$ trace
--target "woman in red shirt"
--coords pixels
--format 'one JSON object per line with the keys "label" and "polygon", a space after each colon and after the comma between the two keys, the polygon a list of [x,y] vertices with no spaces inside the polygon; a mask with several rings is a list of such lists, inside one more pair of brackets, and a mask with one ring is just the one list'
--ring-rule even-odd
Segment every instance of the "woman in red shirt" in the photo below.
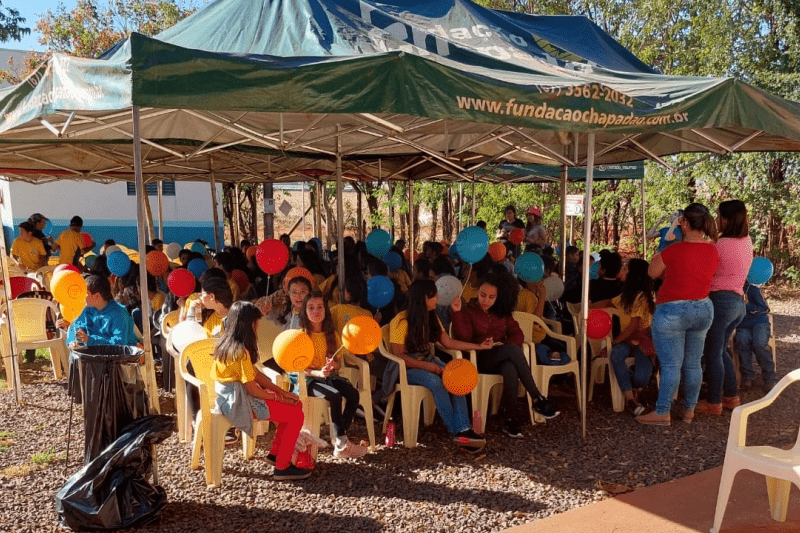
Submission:
{"label": "woman in red shirt", "polygon": [[671,425],[670,413],[671,402],[678,388],[682,369],[684,374],[684,401],[683,420],[689,422],[693,419],[702,380],[701,359],[706,334],[712,323],[714,311],[709,295],[712,279],[718,267],[718,253],[713,241],[717,236],[716,223],[706,207],[698,202],[688,205],[679,221],[683,236],[683,241],[672,244],[652,258],[648,273],[653,278],[663,277],[664,281],[658,293],[651,329],[653,340],[661,367],[661,374],[657,403],[654,411],[637,417],[638,422],[654,425]]}
{"label": "woman in red shirt", "polygon": [[503,378],[503,390],[501,402],[506,419],[503,431],[510,436],[516,438],[522,437],[517,418],[516,408],[518,385],[520,381],[536,403],[534,409],[548,419],[553,418],[559,414],[553,405],[539,391],[532,377],[531,368],[525,358],[521,346],[524,341],[524,335],[518,324],[512,317],[518,295],[519,286],[510,274],[492,272],[479,282],[477,300],[463,307],[459,298],[452,305],[452,323],[454,338],[479,344],[487,340],[493,340],[496,345],[491,349],[477,352],[478,371],[484,373],[501,374]]}

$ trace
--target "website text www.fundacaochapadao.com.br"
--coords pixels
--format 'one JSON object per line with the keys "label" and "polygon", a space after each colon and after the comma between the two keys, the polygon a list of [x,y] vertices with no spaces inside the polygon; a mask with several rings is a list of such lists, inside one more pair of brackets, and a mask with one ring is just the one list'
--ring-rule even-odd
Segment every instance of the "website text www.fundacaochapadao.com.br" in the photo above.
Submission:
{"label": "website text www.fundacaochapadao.com.br", "polygon": [[619,125],[665,125],[688,121],[688,113],[683,112],[636,117],[632,112],[628,114],[621,114],[597,112],[593,107],[587,110],[575,109],[549,106],[546,102],[539,104],[531,104],[517,103],[515,98],[504,101],[491,100],[461,96],[455,96],[459,109],[480,111],[496,114],[520,117],[528,117],[569,122],[601,125],[605,127]]}

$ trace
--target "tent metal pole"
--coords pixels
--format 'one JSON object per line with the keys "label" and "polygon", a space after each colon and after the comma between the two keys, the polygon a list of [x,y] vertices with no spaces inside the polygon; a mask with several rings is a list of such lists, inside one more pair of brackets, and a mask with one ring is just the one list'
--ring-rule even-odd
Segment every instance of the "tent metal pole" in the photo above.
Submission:
{"label": "tent metal pole", "polygon": [[581,320],[580,328],[582,342],[581,351],[582,364],[581,369],[581,412],[582,434],[584,441],[587,437],[586,430],[586,424],[588,357],[587,319],[589,310],[589,266],[591,235],[593,176],[595,149],[595,134],[589,132],[587,142],[586,179],[586,192],[584,212],[584,234],[583,238],[584,246],[582,279]]}
{"label": "tent metal pole", "polygon": [[356,235],[357,240],[362,240],[365,238],[362,234],[363,215],[362,196],[361,191],[359,186],[353,183],[353,188],[355,189],[357,200],[357,226]]}
{"label": "tent metal pole", "polygon": [[[11,376],[8,376],[10,384],[14,391],[17,404],[22,403],[20,372],[19,370],[17,340],[14,318],[11,308],[11,299],[10,280],[8,258],[4,238],[0,234],[0,266],[2,267],[3,291],[4,300],[7,306],[7,320],[5,324],[8,328],[9,349],[10,353],[2,355],[5,360],[4,365],[7,371],[11,370]],[[55,360],[52,364],[59,364]]]}
{"label": "tent metal pole", "polygon": [[464,197],[463,192],[463,183],[459,183],[458,200],[458,206],[456,220],[456,235],[458,235],[462,228],[462,210]]}
{"label": "tent metal pole", "polygon": [[306,207],[305,196],[306,192],[305,181],[301,182],[302,191],[301,195],[302,201],[302,231],[303,241],[306,241],[306,220],[305,222]]}
{"label": "tent metal pole", "polygon": [[566,249],[567,243],[566,226],[567,222],[566,207],[568,167],[563,164],[561,171],[561,184],[560,188],[561,196],[561,250],[560,256],[561,270],[560,274],[562,280],[566,280]]}
{"label": "tent metal pole", "polygon": [[341,126],[337,123],[336,150],[336,161],[337,215],[338,221],[337,244],[337,275],[340,294],[343,302],[345,291],[344,287],[345,281],[344,235],[344,224],[343,191],[341,137]]}
{"label": "tent metal pole", "polygon": [[409,208],[408,212],[409,232],[409,262],[412,268],[415,262],[414,258],[416,246],[415,236],[414,232],[415,226],[413,191],[413,180],[407,181],[408,187],[408,198]]}
{"label": "tent metal pole", "polygon": [[210,181],[212,204],[212,212],[214,228],[215,249],[219,252],[221,249],[220,244],[218,208],[215,177],[215,173],[213,169],[213,163],[212,158],[209,157]]}
{"label": "tent metal pole", "polygon": [[475,226],[476,222],[476,195],[475,182],[475,178],[473,175],[472,186],[472,200],[471,225]]}
{"label": "tent metal pole", "polygon": [[240,228],[240,213],[239,190],[239,186],[238,182],[234,184],[233,195],[233,209],[234,227],[231,233],[232,242],[231,245],[233,246],[237,246],[240,240],[240,236],[239,232]]}
{"label": "tent metal pole", "polygon": [[322,221],[321,212],[322,198],[321,200],[322,192],[322,185],[318,180],[315,184],[314,218],[314,235],[322,239]]}
{"label": "tent metal pole", "polygon": [[646,215],[645,188],[644,176],[640,183],[641,196],[642,220],[642,258],[647,261],[647,238]]}
{"label": "tent metal pole", "polygon": [[393,245],[395,242],[395,218],[394,195],[395,187],[393,183],[389,181],[387,184],[389,201],[390,221],[390,232],[392,243]]}
{"label": "tent metal pole", "polygon": [[[147,192],[143,180],[142,169],[139,112],[138,106],[133,106],[132,110],[133,118],[133,142],[135,181],[137,197],[137,214],[139,261],[141,267],[145,265],[146,231],[144,224],[146,216],[145,202],[147,202]],[[145,367],[146,374],[145,381],[148,393],[151,412],[160,413],[159,396],[155,376],[151,338],[150,318],[151,313],[149,297],[142,297],[141,301],[143,336]],[[139,284],[144,294],[147,286],[147,268],[139,268]]]}
{"label": "tent metal pole", "polygon": [[[157,199],[158,207],[159,225],[158,238],[163,241],[164,237],[163,205],[163,182],[158,180],[157,185]],[[215,230],[216,233],[216,227]]]}

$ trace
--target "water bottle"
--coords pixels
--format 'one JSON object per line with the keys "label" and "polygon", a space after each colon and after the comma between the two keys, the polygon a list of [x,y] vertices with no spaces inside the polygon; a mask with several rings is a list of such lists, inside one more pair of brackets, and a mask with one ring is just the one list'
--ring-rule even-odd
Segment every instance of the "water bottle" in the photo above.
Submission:
{"label": "water bottle", "polygon": [[482,423],[482,411],[475,409],[473,415],[473,432],[480,434],[482,433],[481,429]]}
{"label": "water bottle", "polygon": [[387,447],[391,447],[394,445],[395,437],[395,424],[391,419],[387,425],[385,439],[385,444]]}

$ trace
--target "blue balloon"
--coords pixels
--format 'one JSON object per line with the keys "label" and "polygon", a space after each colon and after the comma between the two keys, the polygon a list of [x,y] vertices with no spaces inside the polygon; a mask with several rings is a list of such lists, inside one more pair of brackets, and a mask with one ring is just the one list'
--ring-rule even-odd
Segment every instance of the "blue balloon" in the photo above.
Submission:
{"label": "blue balloon", "polygon": [[387,265],[390,271],[391,272],[395,272],[401,268],[402,264],[402,258],[397,252],[393,251],[389,251],[383,258],[383,260]]}
{"label": "blue balloon", "polygon": [[198,280],[202,274],[208,269],[208,266],[204,259],[196,258],[187,263],[187,269],[195,276]]}
{"label": "blue balloon", "polygon": [[462,230],[457,237],[455,245],[458,256],[469,264],[473,264],[480,260],[486,255],[489,245],[489,241],[487,233],[481,228],[477,226],[470,226]]}
{"label": "blue balloon", "polygon": [[748,273],[747,280],[750,283],[754,285],[761,285],[767,282],[772,276],[774,271],[774,267],[772,263],[768,258],[762,257],[755,257],[752,262]]}
{"label": "blue balloon", "polygon": [[203,254],[205,254],[207,250],[206,249],[205,245],[199,242],[195,242],[191,244],[190,249],[191,251]]}
{"label": "blue balloon", "polygon": [[460,258],[457,251],[457,247],[455,243],[449,246],[449,254],[452,259],[456,260]]}
{"label": "blue balloon", "polygon": [[317,237],[314,237],[310,239],[309,242],[315,242],[319,251],[323,251],[323,247],[321,239]]}
{"label": "blue balloon", "polygon": [[131,259],[123,252],[118,250],[111,253],[107,258],[107,269],[113,274],[119,277],[126,275],[129,271],[131,266]]}
{"label": "blue balloon", "polygon": [[391,247],[391,237],[387,231],[380,229],[374,229],[367,235],[366,242],[367,251],[372,255],[378,258],[383,258],[389,251]]}
{"label": "blue balloon", "polygon": [[544,274],[544,264],[542,259],[538,254],[531,252],[526,252],[518,258],[515,264],[516,271],[519,278],[526,282],[537,282],[541,280]]}
{"label": "blue balloon", "polygon": [[292,246],[292,250],[296,252],[299,251],[299,247],[302,241],[295,241]]}
{"label": "blue balloon", "polygon": [[368,291],[367,298],[369,304],[378,309],[380,309],[390,304],[394,297],[394,284],[385,276],[374,276],[368,280],[367,287]]}
{"label": "blue balloon", "polygon": [[590,267],[589,275],[589,279],[591,280],[595,280],[599,279],[599,268],[600,264],[599,261],[595,261]]}
{"label": "blue balloon", "polygon": [[50,220],[46,220],[45,222],[45,226],[43,230],[43,234],[50,235],[52,232],[53,226]]}

